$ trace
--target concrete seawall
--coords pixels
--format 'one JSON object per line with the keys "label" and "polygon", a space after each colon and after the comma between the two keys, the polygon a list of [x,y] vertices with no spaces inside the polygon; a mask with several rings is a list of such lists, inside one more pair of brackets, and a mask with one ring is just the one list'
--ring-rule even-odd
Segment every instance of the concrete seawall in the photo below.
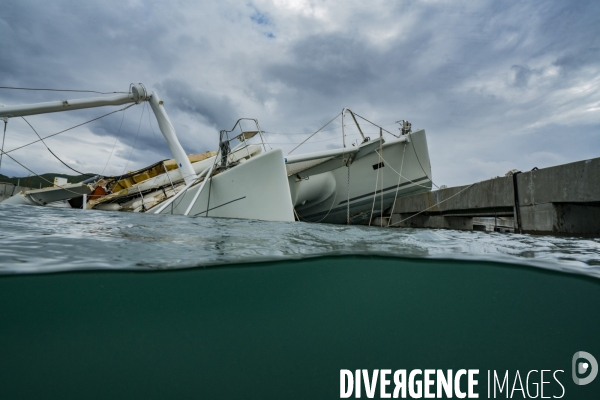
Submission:
{"label": "concrete seawall", "polygon": [[403,227],[441,228],[470,230],[474,228],[473,218],[490,217],[508,217],[514,219],[514,230],[518,232],[540,234],[585,235],[600,236],[600,158],[587,160],[495,178],[470,185],[442,189],[422,194],[398,198],[394,210],[388,210],[387,215],[374,221],[375,225],[387,225]]}

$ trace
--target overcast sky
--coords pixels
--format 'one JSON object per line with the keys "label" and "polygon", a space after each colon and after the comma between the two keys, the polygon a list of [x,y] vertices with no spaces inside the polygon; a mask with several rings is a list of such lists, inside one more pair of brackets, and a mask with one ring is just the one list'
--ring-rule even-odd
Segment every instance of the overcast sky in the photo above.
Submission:
{"label": "overcast sky", "polygon": [[[0,86],[127,91],[131,82],[140,82],[161,96],[186,153],[216,150],[219,130],[231,127],[238,117],[256,117],[267,134],[268,141],[286,152],[346,107],[396,132],[395,120],[406,119],[427,132],[434,183],[454,186],[505,174],[510,169],[530,170],[600,156],[600,1],[306,1],[302,0],[216,1],[146,1],[4,0],[0,9]],[[139,105],[47,140],[51,149],[78,170],[117,175],[171,157],[148,106]],[[29,121],[43,137],[116,109],[110,107],[28,117]],[[37,173],[56,172],[71,173],[39,143],[10,154]],[[88,94],[0,90],[0,104],[9,105],[92,96]],[[37,138],[23,120],[14,118],[8,122],[5,151]],[[302,151],[341,147],[341,130],[337,128],[317,134]],[[27,176],[28,172],[4,156],[0,173],[11,176]]]}

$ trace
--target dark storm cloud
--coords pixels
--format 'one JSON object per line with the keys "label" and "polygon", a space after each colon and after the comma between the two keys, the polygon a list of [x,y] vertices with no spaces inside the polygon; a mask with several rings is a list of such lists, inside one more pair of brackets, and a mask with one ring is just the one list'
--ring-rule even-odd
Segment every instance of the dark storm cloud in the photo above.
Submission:
{"label": "dark storm cloud", "polygon": [[515,72],[514,83],[512,84],[516,87],[524,87],[528,86],[530,79],[532,75],[540,74],[540,71],[532,69],[526,65],[514,65],[510,68]]}
{"label": "dark storm cloud", "polygon": [[224,129],[233,125],[236,119],[237,112],[230,98],[225,95],[217,95],[192,87],[188,84],[182,81],[174,79],[168,79],[157,85],[162,97],[163,96],[170,100],[169,106],[173,106],[181,112],[186,113],[203,120],[207,123],[219,129]]}
{"label": "dark storm cloud", "polygon": [[[264,67],[263,80],[275,79],[285,86],[277,98],[288,115],[300,111],[321,121],[333,115],[331,105],[365,108],[365,112],[377,114],[382,124],[406,117],[429,131],[434,171],[447,181],[486,178],[493,175],[484,168],[463,172],[473,167],[461,162],[463,178],[449,176],[441,166],[456,165],[456,160],[481,159],[481,163],[497,164],[495,174],[504,174],[506,167],[546,166],[569,160],[598,156],[599,147],[593,133],[599,130],[599,122],[580,121],[576,139],[560,146],[559,132],[578,123],[566,118],[545,126],[527,128],[551,117],[559,111],[570,116],[563,103],[580,109],[589,107],[593,93],[567,99],[554,94],[595,78],[582,72],[600,69],[600,53],[597,39],[600,35],[597,17],[600,13],[600,2],[565,3],[557,2],[527,2],[481,3],[472,11],[461,5],[431,5],[398,3],[390,13],[400,16],[411,8],[416,19],[412,30],[383,46],[374,45],[368,36],[369,28],[304,36],[290,47],[288,58]],[[552,68],[558,68],[559,77],[554,77]]]}
{"label": "dark storm cloud", "polygon": [[[125,91],[131,82],[153,83],[164,103],[187,152],[214,149],[218,130],[228,128],[241,116],[257,117],[269,128],[306,133],[323,124],[346,106],[385,125],[405,117],[428,131],[434,173],[452,184],[503,173],[509,165],[565,162],[600,154],[595,134],[599,129],[597,92],[587,87],[598,83],[600,67],[599,25],[600,1],[465,2],[444,3],[404,1],[363,5],[308,3],[294,11],[265,2],[197,4],[183,0],[174,5],[136,1],[108,1],[96,4],[71,0],[48,2],[7,0],[0,11],[0,86],[46,87]],[[127,111],[120,134],[121,113],[85,126],[112,146],[118,134],[117,156],[127,161],[132,147],[136,147],[130,161],[136,168],[168,156],[154,117],[150,118],[155,133],[150,128],[147,109],[140,124],[141,104]],[[0,90],[0,103],[13,104],[89,96],[65,94]],[[56,114],[60,126],[68,127],[110,111],[105,109]],[[317,7],[329,7],[329,12],[312,18]],[[563,142],[562,131],[577,139]]]}
{"label": "dark storm cloud", "polygon": [[[345,33],[335,32],[304,37],[291,47],[288,59],[264,67],[264,80],[277,79],[289,90],[286,95],[295,98],[310,97],[315,110],[322,108],[323,104],[337,101],[345,105],[367,102],[383,109],[392,104],[418,117],[427,115],[427,125],[441,128],[449,118],[463,122],[481,119],[481,115],[506,112],[512,107],[502,96],[514,90],[529,86],[532,77],[541,75],[546,69],[530,67],[528,63],[548,56],[550,60],[545,67],[558,66],[565,70],[598,64],[597,48],[590,47],[600,30],[590,22],[600,13],[599,3],[589,2],[571,6],[558,2],[526,3],[488,3],[474,12],[466,12],[461,5],[431,5],[411,4],[421,19],[412,31],[388,45],[378,48],[364,36],[352,31]],[[485,93],[476,91],[457,93],[454,89],[489,71],[503,66],[507,78],[501,87]],[[408,9],[405,3],[398,3],[393,12],[400,15]],[[564,79],[549,84],[556,87],[563,87],[572,84]],[[582,40],[572,42],[569,38],[577,38]]]}
{"label": "dark storm cloud", "polygon": [[591,46],[587,48],[581,48],[576,51],[571,51],[557,59],[553,64],[560,67],[563,73],[567,74],[571,72],[575,72],[580,69],[587,66],[600,64],[600,44],[595,46]]}
{"label": "dark storm cloud", "polygon": [[[139,12],[123,3],[99,4],[64,1],[45,3],[33,1],[10,1],[3,5],[0,14],[0,40],[2,47],[0,54],[0,86],[108,91],[127,91],[130,82],[140,82],[144,66],[152,65],[152,74],[159,76],[169,71],[178,61],[181,53],[176,47],[167,42],[167,26],[163,20],[150,12]],[[135,145],[136,150],[145,155],[147,164],[155,158],[171,157],[153,115],[150,120],[154,125],[154,134],[150,128],[147,107],[140,125],[142,104],[126,111],[121,131],[121,112],[61,135],[78,135],[88,129],[95,134],[107,139],[106,143],[112,145],[117,137],[120,144],[128,149]],[[37,102],[100,96],[92,93],[4,90],[0,89],[0,104],[24,104]],[[65,128],[99,116],[116,108],[107,107],[65,113],[53,114],[52,118]],[[194,47],[194,40],[183,35],[177,39],[180,46]],[[50,134],[47,128],[38,124],[37,128],[41,134]],[[64,154],[64,149],[54,150]]]}
{"label": "dark storm cloud", "polygon": [[338,34],[320,34],[302,39],[292,47],[290,59],[284,63],[270,65],[265,70],[265,79],[276,79],[296,89],[313,91],[322,95],[337,96],[343,93],[344,87],[349,84],[363,87],[370,84],[375,79],[375,67],[373,63],[376,56],[365,43],[358,39],[348,38]]}
{"label": "dark storm cloud", "polygon": [[[42,3],[35,1],[10,1],[3,5],[0,20],[3,50],[0,54],[2,73],[0,80],[3,85],[18,82],[22,86],[71,88],[76,89],[117,90],[103,83],[90,81],[90,77],[95,75],[98,69],[120,71],[124,68],[131,68],[131,75],[135,75],[135,66],[150,62],[156,72],[166,72],[179,59],[174,47],[164,44],[167,28],[160,19],[148,14],[132,13],[122,4],[107,5],[73,1]],[[127,86],[116,89],[126,90]]]}

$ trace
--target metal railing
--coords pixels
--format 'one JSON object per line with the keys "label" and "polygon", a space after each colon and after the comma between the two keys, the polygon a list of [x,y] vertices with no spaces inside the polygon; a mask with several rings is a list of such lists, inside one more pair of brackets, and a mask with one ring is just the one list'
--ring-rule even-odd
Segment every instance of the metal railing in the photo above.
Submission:
{"label": "metal railing", "polygon": [[[239,118],[236,122],[231,130],[221,130],[220,133],[219,143],[220,155],[220,165],[223,169],[227,167],[230,154],[246,149],[248,157],[249,158],[253,157],[248,147],[252,143],[248,142],[257,135],[260,137],[260,143],[266,152],[267,151],[264,136],[257,119],[249,118]],[[254,125],[255,129],[246,129],[243,125],[243,121],[249,121],[255,124]]]}

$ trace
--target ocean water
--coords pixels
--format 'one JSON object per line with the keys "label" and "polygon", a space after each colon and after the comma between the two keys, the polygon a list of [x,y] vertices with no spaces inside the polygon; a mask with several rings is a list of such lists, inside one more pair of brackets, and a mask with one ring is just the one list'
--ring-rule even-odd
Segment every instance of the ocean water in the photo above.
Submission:
{"label": "ocean water", "polygon": [[[596,239],[540,237],[492,233],[378,228],[143,215],[0,205],[0,399],[340,399],[340,369],[479,369],[478,398],[487,398],[487,371],[508,372],[510,387],[518,370],[524,382],[527,371],[556,370],[561,386],[546,372],[544,398],[595,399],[600,391],[600,377],[587,386],[576,386],[571,377],[571,358],[576,351],[586,351],[600,359],[600,242]],[[529,388],[533,391],[542,378],[533,372]],[[518,390],[511,398],[524,398]],[[506,390],[495,398],[507,398]]]}
{"label": "ocean water", "polygon": [[600,239],[541,236],[464,231],[400,228],[387,229],[363,226],[349,226],[298,222],[288,223],[209,218],[194,218],[66,209],[0,205],[0,273],[37,273],[73,270],[104,269],[150,270],[201,267],[257,262],[304,259],[310,257],[360,255],[438,259],[454,259],[503,262],[600,277]]}

